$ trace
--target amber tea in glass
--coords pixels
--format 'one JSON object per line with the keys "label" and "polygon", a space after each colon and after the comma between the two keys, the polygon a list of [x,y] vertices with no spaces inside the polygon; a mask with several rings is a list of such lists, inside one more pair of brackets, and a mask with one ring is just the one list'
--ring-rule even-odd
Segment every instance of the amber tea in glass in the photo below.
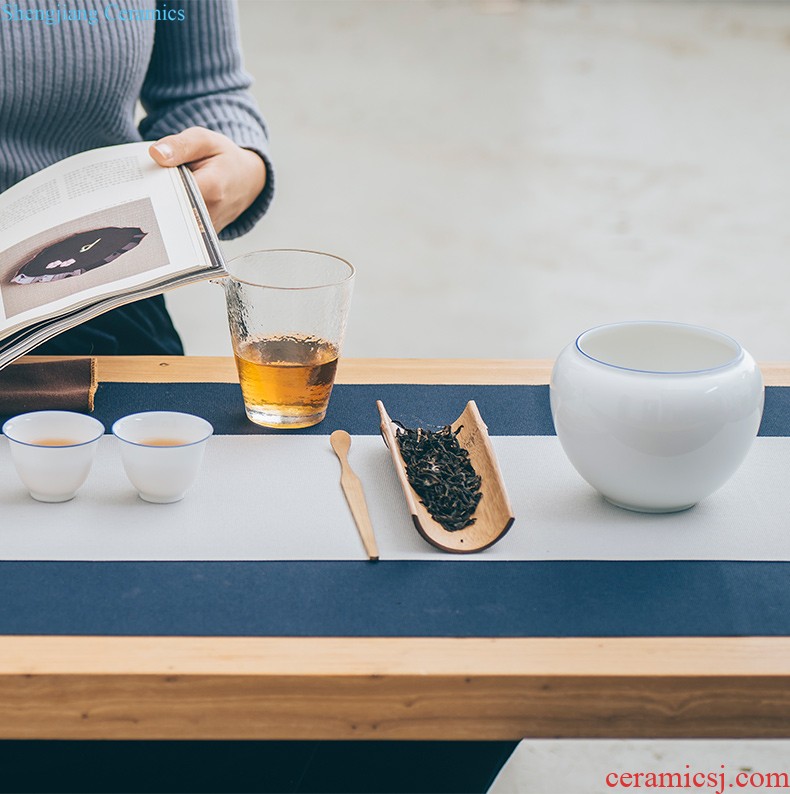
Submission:
{"label": "amber tea in glass", "polygon": [[229,266],[230,277],[225,282],[229,321],[233,346],[246,413],[253,422],[270,427],[295,429],[315,425],[324,418],[332,391],[351,293],[354,273],[353,267],[340,258],[315,252],[294,250],[258,251],[232,261]]}
{"label": "amber tea in glass", "polygon": [[273,337],[240,345],[235,357],[246,406],[261,418],[271,417],[270,421],[282,424],[282,418],[289,418],[288,426],[292,428],[306,427],[316,423],[316,417],[325,415],[334,381],[338,355],[336,347],[325,340],[306,337]]}

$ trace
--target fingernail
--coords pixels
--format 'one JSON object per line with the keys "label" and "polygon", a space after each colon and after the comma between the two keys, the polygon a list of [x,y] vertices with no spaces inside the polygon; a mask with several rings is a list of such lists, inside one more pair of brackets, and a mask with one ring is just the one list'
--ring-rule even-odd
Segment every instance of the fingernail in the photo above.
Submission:
{"label": "fingernail", "polygon": [[165,143],[156,143],[153,147],[164,159],[168,159],[172,158],[174,153],[172,148],[169,144]]}

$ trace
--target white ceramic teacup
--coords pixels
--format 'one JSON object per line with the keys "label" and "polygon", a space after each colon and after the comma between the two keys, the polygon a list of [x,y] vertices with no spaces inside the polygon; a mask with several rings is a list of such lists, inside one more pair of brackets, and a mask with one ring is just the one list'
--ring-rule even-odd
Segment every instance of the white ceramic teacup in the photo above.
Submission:
{"label": "white ceramic teacup", "polygon": [[697,326],[665,322],[627,322],[597,327],[585,332],[563,350],[556,361],[551,380],[551,408],[557,435],[570,461],[581,475],[611,503],[642,512],[670,512],[686,509],[717,490],[741,465],[758,431],[763,411],[764,391],[761,373],[753,358],[733,339],[719,332]]}
{"label": "white ceramic teacup", "polygon": [[209,422],[200,417],[181,412],[155,411],[130,415],[116,421],[112,427],[112,432],[120,441],[121,456],[125,472],[143,500],[156,503],[169,503],[181,500],[195,480],[199,471],[207,439],[213,434],[213,428]]}
{"label": "white ceramic teacup", "polygon": [[2,432],[9,440],[10,452],[20,478],[34,499],[44,502],[61,502],[71,500],[86,480],[92,465],[97,445],[105,430],[104,426],[94,418],[83,414],[66,411],[51,410],[27,413],[9,419],[2,427]]}

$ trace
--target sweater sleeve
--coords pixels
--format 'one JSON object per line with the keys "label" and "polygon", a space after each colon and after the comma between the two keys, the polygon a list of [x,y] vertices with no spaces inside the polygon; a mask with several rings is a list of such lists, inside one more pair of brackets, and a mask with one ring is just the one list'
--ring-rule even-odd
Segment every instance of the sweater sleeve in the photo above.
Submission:
{"label": "sweater sleeve", "polygon": [[140,97],[146,115],[138,128],[144,140],[155,140],[166,135],[178,133],[191,126],[202,126],[224,134],[241,147],[253,150],[264,159],[267,173],[265,187],[250,207],[220,234],[221,239],[232,239],[249,231],[266,211],[273,195],[274,176],[269,155],[266,125],[249,90],[252,80],[243,69],[238,29],[237,8],[234,0],[201,0],[200,4],[184,0],[158,0],[157,4],[167,11],[171,19],[157,21],[152,55]]}

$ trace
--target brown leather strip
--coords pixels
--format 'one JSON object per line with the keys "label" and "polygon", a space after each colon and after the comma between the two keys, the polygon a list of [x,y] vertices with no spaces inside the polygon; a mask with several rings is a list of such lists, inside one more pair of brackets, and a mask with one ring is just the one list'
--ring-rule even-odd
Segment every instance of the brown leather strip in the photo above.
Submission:
{"label": "brown leather strip", "polygon": [[93,411],[97,383],[95,359],[86,357],[57,359],[40,362],[27,362],[24,358],[0,370],[0,414],[6,415],[38,410],[68,410],[88,413]]}

